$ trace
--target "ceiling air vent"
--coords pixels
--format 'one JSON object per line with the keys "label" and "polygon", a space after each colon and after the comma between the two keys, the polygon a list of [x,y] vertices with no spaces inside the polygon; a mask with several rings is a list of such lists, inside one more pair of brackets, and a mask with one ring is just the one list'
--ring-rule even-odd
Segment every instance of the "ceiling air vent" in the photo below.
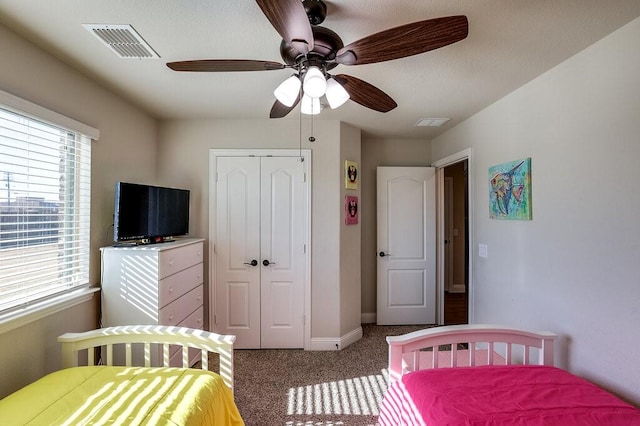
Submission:
{"label": "ceiling air vent", "polygon": [[450,118],[423,118],[417,121],[415,125],[415,126],[420,127],[437,127],[441,126],[450,120]]}
{"label": "ceiling air vent", "polygon": [[123,58],[159,58],[159,56],[137,32],[131,25],[92,24],[82,24],[85,28],[96,36],[119,56]]}

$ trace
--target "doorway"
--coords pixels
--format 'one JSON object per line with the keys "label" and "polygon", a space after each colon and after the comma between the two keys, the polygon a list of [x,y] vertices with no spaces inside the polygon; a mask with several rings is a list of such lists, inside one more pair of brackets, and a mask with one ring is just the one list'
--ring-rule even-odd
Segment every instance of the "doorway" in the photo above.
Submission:
{"label": "doorway", "polygon": [[467,173],[468,161],[464,160],[444,168],[445,179],[444,192],[444,242],[445,246],[444,267],[444,325],[468,324],[468,203],[468,195],[467,191],[468,181]]}
{"label": "doorway", "polygon": [[437,168],[438,183],[438,291],[439,298],[438,308],[438,325],[448,325],[473,323],[473,296],[474,292],[472,280],[472,229],[473,205],[471,196],[473,181],[471,148],[437,161],[433,165]]}
{"label": "doorway", "polygon": [[309,297],[309,202],[309,178],[310,152],[290,154],[278,151],[239,151],[212,150],[210,158],[210,261],[210,322],[217,333],[236,335],[235,347],[242,349],[277,348],[303,348],[308,331],[305,320]]}

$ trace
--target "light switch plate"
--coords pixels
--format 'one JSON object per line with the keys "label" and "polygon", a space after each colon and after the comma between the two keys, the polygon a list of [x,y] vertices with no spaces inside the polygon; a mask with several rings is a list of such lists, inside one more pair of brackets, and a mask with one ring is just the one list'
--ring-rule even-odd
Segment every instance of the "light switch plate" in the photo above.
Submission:
{"label": "light switch plate", "polygon": [[487,258],[488,256],[488,246],[484,244],[479,244],[478,249],[479,247],[478,256],[482,258]]}

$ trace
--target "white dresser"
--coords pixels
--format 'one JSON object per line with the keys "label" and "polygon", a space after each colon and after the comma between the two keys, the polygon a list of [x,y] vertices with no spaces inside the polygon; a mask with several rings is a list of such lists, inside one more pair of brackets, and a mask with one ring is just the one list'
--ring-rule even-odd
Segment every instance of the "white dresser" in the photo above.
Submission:
{"label": "white dresser", "polygon": [[102,327],[125,325],[158,325],[181,326],[199,329],[203,329],[204,324],[203,297],[203,251],[204,239],[196,238],[182,238],[172,242],[135,246],[105,247],[101,248],[102,270]]}

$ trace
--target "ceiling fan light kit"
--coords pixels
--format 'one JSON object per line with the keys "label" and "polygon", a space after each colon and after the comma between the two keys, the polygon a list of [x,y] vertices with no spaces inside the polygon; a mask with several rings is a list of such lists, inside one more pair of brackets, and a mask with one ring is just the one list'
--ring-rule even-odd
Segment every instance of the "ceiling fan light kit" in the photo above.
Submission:
{"label": "ceiling fan light kit", "polygon": [[327,81],[326,83],[325,77],[321,70],[316,66],[310,66],[307,70],[304,77],[303,88],[305,94],[313,98],[319,98],[325,94],[327,86]]}
{"label": "ceiling fan light kit", "polygon": [[350,98],[349,94],[341,84],[336,81],[332,76],[327,81],[327,86],[325,94],[326,99],[332,109],[336,109],[345,103]]}
{"label": "ceiling fan light kit", "polygon": [[276,100],[271,109],[270,118],[283,118],[300,103],[302,114],[318,114],[321,109],[319,97],[324,96],[332,109],[337,108],[349,99],[367,108],[384,113],[389,112],[397,106],[394,100],[380,89],[358,78],[343,74],[332,76],[328,72],[339,65],[351,66],[389,61],[423,53],[455,43],[468,37],[468,19],[462,15],[437,18],[414,22],[378,32],[346,45],[334,31],[318,25],[324,21],[327,11],[326,4],[321,0],[255,0],[263,13],[282,38],[280,51],[284,64],[269,61],[221,59],[193,60],[166,63],[174,71],[209,72],[268,71],[291,68],[297,72],[278,86],[274,92]]}
{"label": "ceiling fan light kit", "polygon": [[312,97],[306,94],[304,94],[302,98],[301,107],[301,113],[308,115],[318,115],[321,111],[321,106],[320,102],[319,97]]}
{"label": "ceiling fan light kit", "polygon": [[299,93],[301,86],[301,81],[297,75],[292,75],[287,79],[280,84],[274,91],[274,95],[279,102],[288,107],[292,107],[296,102],[298,98]]}

